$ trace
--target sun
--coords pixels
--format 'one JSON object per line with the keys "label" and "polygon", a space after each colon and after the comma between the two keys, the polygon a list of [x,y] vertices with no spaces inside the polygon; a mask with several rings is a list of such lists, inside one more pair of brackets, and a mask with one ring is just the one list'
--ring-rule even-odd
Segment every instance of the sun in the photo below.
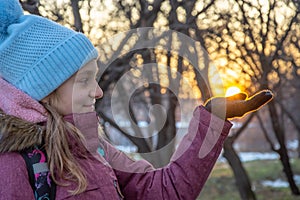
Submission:
{"label": "sun", "polygon": [[229,87],[226,91],[225,97],[226,95],[226,97],[231,96],[233,95],[241,92],[240,88],[239,88],[235,86],[233,86]]}

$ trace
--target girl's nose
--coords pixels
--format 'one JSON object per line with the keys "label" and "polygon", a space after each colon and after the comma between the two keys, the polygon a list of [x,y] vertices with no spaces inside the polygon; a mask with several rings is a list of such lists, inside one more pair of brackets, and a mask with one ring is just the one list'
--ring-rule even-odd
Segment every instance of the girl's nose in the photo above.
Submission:
{"label": "girl's nose", "polygon": [[99,85],[98,84],[98,83],[95,79],[95,83],[94,87],[95,85],[94,89],[90,90],[89,96],[94,99],[98,99],[103,97],[103,92]]}
{"label": "girl's nose", "polygon": [[95,91],[95,99],[98,99],[103,97],[103,92],[99,85],[97,84]]}

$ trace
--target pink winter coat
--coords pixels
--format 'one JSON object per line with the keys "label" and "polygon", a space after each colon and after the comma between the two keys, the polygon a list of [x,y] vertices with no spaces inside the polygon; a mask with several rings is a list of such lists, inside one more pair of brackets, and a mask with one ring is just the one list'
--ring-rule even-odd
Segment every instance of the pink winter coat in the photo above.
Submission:
{"label": "pink winter coat", "polygon": [[[143,160],[138,161],[134,161],[105,141],[102,141],[101,146],[104,151],[104,157],[97,153],[98,143],[98,120],[95,112],[66,116],[65,119],[70,122],[75,124],[82,132],[85,136],[91,153],[88,158],[84,158],[76,157],[81,167],[87,172],[88,187],[86,191],[73,197],[68,191],[75,188],[74,183],[67,187],[57,186],[56,197],[57,200],[65,199],[84,200],[99,199],[116,200],[124,197],[124,199],[159,200],[166,199],[170,200],[183,199],[191,200],[197,198],[213,167],[221,151],[223,143],[231,127],[231,123],[220,119],[212,115],[201,106],[195,109],[188,131],[178,147],[169,164],[163,168],[155,169],[147,162]],[[33,200],[34,196],[30,185],[25,162],[19,153],[2,153],[0,157],[0,200]],[[3,97],[0,101],[0,108],[10,115],[14,113],[13,109],[8,109],[7,102],[3,104]],[[70,143],[72,151],[76,156],[76,144],[71,139]],[[29,119],[30,112],[24,112],[28,114],[15,114],[24,119]],[[0,96],[4,95],[1,91],[3,87],[0,79]],[[19,102],[14,102],[17,108],[21,103]],[[21,99],[27,98],[26,94]],[[40,119],[44,118],[41,114]]]}

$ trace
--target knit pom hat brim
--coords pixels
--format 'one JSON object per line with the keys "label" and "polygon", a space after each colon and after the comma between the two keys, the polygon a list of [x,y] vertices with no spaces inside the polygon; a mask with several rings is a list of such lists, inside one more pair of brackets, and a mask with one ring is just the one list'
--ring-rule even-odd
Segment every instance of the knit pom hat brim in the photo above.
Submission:
{"label": "knit pom hat brim", "polygon": [[28,94],[34,99],[41,100],[52,92],[57,88],[64,82],[74,74],[82,67],[87,63],[92,60],[97,58],[98,54],[97,50],[87,41],[86,37],[82,34],[78,33],[69,37],[60,45],[47,54],[45,59],[43,59],[39,62],[31,69],[30,73],[26,73],[15,85],[18,85],[18,88]]}
{"label": "knit pom hat brim", "polygon": [[[36,100],[40,100],[47,96],[57,88],[87,63],[93,59],[96,59],[99,54],[87,37],[83,34],[74,31],[45,18],[33,15],[22,15],[17,19],[12,20],[10,25],[6,25],[7,29],[0,34],[0,76],[10,83]],[[0,6],[2,2],[0,0]]]}

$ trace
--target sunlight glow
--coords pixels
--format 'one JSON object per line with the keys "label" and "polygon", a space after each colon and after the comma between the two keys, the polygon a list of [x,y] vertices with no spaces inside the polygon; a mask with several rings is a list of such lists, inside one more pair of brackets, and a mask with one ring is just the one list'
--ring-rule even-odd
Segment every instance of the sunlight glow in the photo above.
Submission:
{"label": "sunlight glow", "polygon": [[239,88],[235,86],[233,86],[229,87],[226,91],[225,97],[226,95],[226,97],[231,96],[233,95],[241,92],[240,88]]}

